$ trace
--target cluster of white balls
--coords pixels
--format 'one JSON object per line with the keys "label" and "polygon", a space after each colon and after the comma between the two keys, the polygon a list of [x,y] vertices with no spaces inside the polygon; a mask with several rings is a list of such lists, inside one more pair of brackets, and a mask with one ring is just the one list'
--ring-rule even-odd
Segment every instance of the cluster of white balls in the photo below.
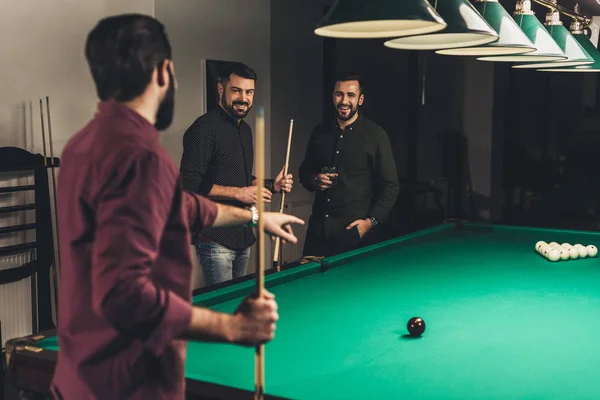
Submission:
{"label": "cluster of white balls", "polygon": [[563,261],[589,257],[595,257],[598,253],[596,246],[592,245],[584,246],[580,244],[571,245],[568,243],[559,244],[556,242],[547,243],[543,241],[538,241],[535,247],[537,252],[551,261]]}

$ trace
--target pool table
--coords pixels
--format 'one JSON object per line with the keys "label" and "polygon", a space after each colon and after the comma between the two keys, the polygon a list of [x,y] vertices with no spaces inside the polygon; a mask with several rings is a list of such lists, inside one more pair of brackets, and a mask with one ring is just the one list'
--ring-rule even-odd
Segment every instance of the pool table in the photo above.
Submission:
{"label": "pool table", "polygon": [[[600,245],[600,234],[595,232],[554,230],[451,221],[437,226],[344,254],[299,265],[266,275],[265,284],[276,296],[280,309],[280,318],[275,339],[265,346],[265,391],[271,399],[386,399],[399,398],[422,399],[585,399],[600,398],[600,259],[595,257],[553,263],[537,253],[534,247],[538,240]],[[186,367],[189,398],[251,398],[254,379],[254,349],[225,345],[190,342]],[[31,348],[12,351],[10,368],[16,385],[22,389],[43,391],[47,388],[56,356],[57,344],[54,336],[46,336]],[[204,290],[193,297],[194,303],[225,312],[232,312],[243,297],[253,290],[254,280],[247,279]],[[408,336],[406,323],[414,315],[426,320],[426,330],[420,338]]]}

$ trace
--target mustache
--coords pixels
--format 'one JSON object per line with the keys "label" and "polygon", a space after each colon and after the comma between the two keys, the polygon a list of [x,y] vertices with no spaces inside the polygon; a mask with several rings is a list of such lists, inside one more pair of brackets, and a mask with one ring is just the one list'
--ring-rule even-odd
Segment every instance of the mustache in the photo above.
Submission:
{"label": "mustache", "polygon": [[347,107],[351,109],[352,109],[352,105],[350,104],[339,104],[338,106],[337,104],[337,109],[341,109],[343,107]]}

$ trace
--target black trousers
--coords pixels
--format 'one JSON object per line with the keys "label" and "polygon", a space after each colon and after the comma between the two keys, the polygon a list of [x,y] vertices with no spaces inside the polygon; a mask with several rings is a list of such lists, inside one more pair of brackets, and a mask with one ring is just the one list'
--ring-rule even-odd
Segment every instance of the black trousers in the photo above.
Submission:
{"label": "black trousers", "polygon": [[379,232],[375,229],[370,231],[361,239],[357,227],[347,230],[344,228],[339,234],[329,237],[325,236],[323,225],[310,219],[303,250],[303,257],[309,256],[320,257],[328,257],[353,250],[379,242]]}

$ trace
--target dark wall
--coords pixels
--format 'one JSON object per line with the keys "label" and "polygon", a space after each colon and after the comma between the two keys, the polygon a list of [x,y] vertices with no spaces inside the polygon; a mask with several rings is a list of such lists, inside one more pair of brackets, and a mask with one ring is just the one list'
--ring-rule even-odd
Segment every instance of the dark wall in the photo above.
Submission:
{"label": "dark wall", "polygon": [[511,197],[514,186],[528,185],[545,179],[552,182],[544,173],[549,164],[571,154],[577,143],[574,138],[574,132],[581,120],[584,110],[583,102],[584,74],[555,74],[513,69],[510,64],[483,62],[470,58],[441,56],[431,52],[412,52],[387,49],[379,40],[335,40],[336,68],[356,70],[365,74],[368,90],[363,112],[386,129],[391,138],[400,177],[428,181],[444,177],[456,185],[452,190],[463,192],[462,207],[472,207],[467,217],[499,220],[507,198]]}

